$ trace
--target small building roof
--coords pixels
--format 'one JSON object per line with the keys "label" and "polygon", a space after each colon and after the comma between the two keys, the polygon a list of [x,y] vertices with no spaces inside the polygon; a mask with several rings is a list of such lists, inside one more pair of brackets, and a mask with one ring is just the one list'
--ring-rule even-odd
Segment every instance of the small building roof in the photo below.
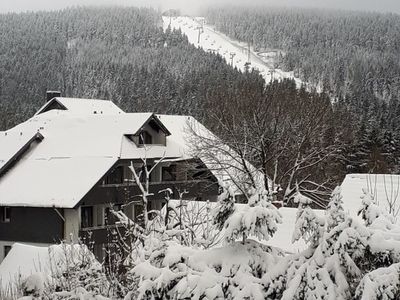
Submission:
{"label": "small building roof", "polygon": [[36,246],[18,243],[15,243],[10,251],[0,265],[0,278],[2,279],[0,282],[0,289],[4,291],[15,289],[19,283],[20,283],[30,275],[41,272],[49,274],[50,272],[50,265],[49,248],[42,246]]}
{"label": "small building roof", "polygon": [[341,190],[343,198],[344,206],[345,211],[349,213],[352,218],[362,219],[357,214],[362,202],[363,190],[369,192],[374,198],[377,204],[395,217],[398,224],[400,220],[400,175],[386,174],[347,174],[341,186]]}
{"label": "small building roof", "polygon": [[[298,208],[282,207],[278,209],[278,210],[282,218],[282,223],[277,224],[277,230],[270,240],[264,242],[257,239],[257,237],[252,236],[248,237],[270,246],[277,247],[288,253],[298,253],[308,248],[307,244],[301,239],[293,243],[292,241],[292,237],[295,227]],[[183,201],[183,204],[187,207],[189,211],[194,213],[194,218],[201,220],[206,220],[210,217],[208,207],[211,209],[215,209],[217,205],[217,202],[194,201]],[[216,236],[214,246],[222,245],[225,232],[225,229],[220,230],[214,230],[211,232],[207,232],[212,236]],[[195,226],[196,234],[201,237],[204,234],[205,226]],[[321,210],[315,209],[314,211],[317,217],[324,219],[325,217],[325,210]],[[177,207],[181,204],[180,200],[170,200],[170,206]],[[237,210],[241,211],[245,208],[245,204],[236,203],[235,205]],[[162,210],[162,214],[165,214],[165,205]],[[184,213],[184,218],[187,217]]]}
{"label": "small building roof", "polygon": [[5,291],[15,291],[22,282],[30,276],[36,274],[35,279],[46,282],[50,275],[54,275],[54,271],[65,272],[66,268],[71,266],[71,264],[80,264],[84,256],[86,261],[89,259],[93,265],[99,263],[86,246],[79,244],[69,244],[47,245],[34,245],[18,243],[14,243],[9,253],[0,264],[0,290]]}
{"label": "small building roof", "polygon": [[110,100],[106,100],[88,99],[74,98],[56,97],[47,102],[43,107],[39,109],[36,115],[43,113],[51,109],[56,104],[59,109],[67,110],[71,113],[76,114],[88,115],[89,114],[120,114],[124,112]]}

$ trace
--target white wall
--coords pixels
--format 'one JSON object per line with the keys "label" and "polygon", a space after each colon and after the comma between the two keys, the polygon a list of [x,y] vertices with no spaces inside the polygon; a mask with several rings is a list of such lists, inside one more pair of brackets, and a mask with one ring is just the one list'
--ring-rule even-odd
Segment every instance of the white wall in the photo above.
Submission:
{"label": "white wall", "polygon": [[68,241],[76,242],[78,240],[79,236],[80,216],[80,209],[78,208],[76,209],[64,209],[64,216],[65,220],[64,229],[64,238]]}

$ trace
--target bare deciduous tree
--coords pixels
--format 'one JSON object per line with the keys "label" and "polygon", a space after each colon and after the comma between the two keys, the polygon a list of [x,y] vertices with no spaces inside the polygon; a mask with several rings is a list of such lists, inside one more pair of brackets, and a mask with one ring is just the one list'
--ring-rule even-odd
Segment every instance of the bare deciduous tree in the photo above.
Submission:
{"label": "bare deciduous tree", "polygon": [[213,163],[215,168],[223,170],[235,185],[245,194],[248,186],[255,186],[260,184],[268,191],[281,192],[281,198],[287,201],[291,200],[295,194],[297,185],[300,192],[308,196],[320,207],[324,207],[331,192],[331,183],[327,174],[328,168],[325,164],[336,155],[338,149],[332,124],[332,106],[328,97],[322,94],[308,92],[305,88],[297,89],[294,82],[286,81],[287,89],[279,89],[278,83],[272,83],[266,87],[264,92],[253,93],[250,99],[239,96],[225,101],[222,97],[219,105],[210,116],[209,124],[213,124],[211,130],[216,133],[217,137],[192,125],[190,132],[195,139],[193,152],[201,158]]}

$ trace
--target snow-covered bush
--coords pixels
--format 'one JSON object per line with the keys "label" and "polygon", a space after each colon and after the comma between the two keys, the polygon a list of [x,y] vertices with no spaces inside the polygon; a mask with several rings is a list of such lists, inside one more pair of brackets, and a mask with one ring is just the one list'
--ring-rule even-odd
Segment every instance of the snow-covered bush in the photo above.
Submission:
{"label": "snow-covered bush", "polygon": [[24,297],[20,299],[60,300],[65,299],[85,299],[108,299],[100,295],[106,295],[110,293],[108,281],[101,265],[87,247],[81,244],[70,244],[62,243],[62,244],[49,247],[50,265],[50,274],[46,275],[39,273],[33,274],[26,279],[22,285],[23,293]]}
{"label": "snow-covered bush", "polygon": [[[287,254],[278,249],[267,246],[269,238],[274,234],[281,219],[279,212],[271,203],[269,194],[265,192],[253,192],[247,204],[237,206],[233,192],[227,188],[219,197],[219,202],[211,213],[210,204],[205,202],[201,206],[188,201],[167,199],[166,207],[149,220],[146,229],[136,224],[122,213],[114,212],[120,223],[135,229],[130,233],[135,236],[128,248],[133,249],[122,263],[130,269],[122,276],[126,279],[117,283],[122,286],[115,292],[111,274],[106,277],[101,266],[85,246],[63,244],[54,249],[54,261],[50,277],[42,279],[37,273],[24,281],[24,300],[71,299],[97,300],[112,299],[238,299],[280,299],[284,300],[323,299],[395,300],[400,298],[400,229],[389,215],[376,205],[371,195],[364,194],[360,212],[364,222],[349,217],[344,211],[339,188],[334,190],[326,214],[326,223],[318,218],[310,206],[312,200],[299,193],[294,197],[299,206],[292,241],[304,239],[308,245],[307,249],[299,253]],[[224,237],[225,243],[214,244],[213,232],[220,232]]]}
{"label": "snow-covered bush", "polygon": [[362,217],[365,222],[366,226],[373,228],[390,228],[395,224],[395,220],[393,216],[388,213],[378,205],[376,204],[373,196],[364,189],[362,199],[362,204],[357,214]]}
{"label": "snow-covered bush", "polygon": [[[382,269],[382,274],[394,274],[397,266],[388,267],[399,260],[400,243],[394,239],[394,232],[400,232],[386,215],[380,212],[374,204],[370,195],[364,195],[361,212],[366,224],[365,225],[344,214],[339,192],[336,188],[332,196],[331,202],[327,211],[327,223],[321,239],[315,244],[311,244],[309,248],[303,252],[286,257],[266,275],[263,280],[265,285],[265,296],[278,299],[350,299],[356,295],[370,295],[371,293],[368,289],[368,281],[377,276],[376,269],[389,267],[389,269]],[[396,299],[384,297],[397,293],[397,279],[388,275],[392,281],[391,288],[386,290],[386,292],[376,291],[377,298],[361,298],[365,299]],[[295,229],[300,234],[309,230],[314,233],[313,222],[301,222],[300,229]],[[377,282],[375,286],[379,289],[387,288],[382,282]],[[298,217],[306,216],[308,220],[311,213],[304,214],[301,209]]]}
{"label": "snow-covered bush", "polygon": [[[160,219],[157,226],[157,219],[153,220],[151,227],[154,230],[162,231],[166,234],[172,236],[179,235],[179,239],[182,244],[189,246],[191,245],[206,248],[212,247],[218,244],[221,239],[221,233],[213,224],[214,219],[210,201],[194,201],[179,199],[170,199],[160,213]],[[168,216],[166,215],[165,211],[168,211]]]}
{"label": "snow-covered bush", "polygon": [[39,273],[35,273],[26,278],[22,284],[22,291],[25,299],[40,299],[41,295],[43,294],[45,282],[44,274]]}
{"label": "snow-covered bush", "polygon": [[67,244],[63,243],[55,250],[59,253],[54,253],[59,257],[52,262],[51,287],[55,290],[54,296],[61,296],[56,292],[63,291],[82,291],[83,289],[87,292],[93,295],[100,295],[108,289],[108,282],[104,273],[101,265],[87,247],[81,244]]}
{"label": "snow-covered bush", "polygon": [[153,248],[152,252],[147,252],[145,260],[141,261],[132,269],[131,274],[139,278],[138,294],[131,293],[131,299],[163,299],[171,298],[176,299],[263,299],[261,278],[283,253],[278,250],[260,244],[254,241],[249,240],[244,244],[239,242],[233,243],[223,247],[206,250],[182,245],[174,241],[170,241],[163,245]]}
{"label": "snow-covered bush", "polygon": [[199,244],[188,244],[183,242],[179,230],[176,235],[171,235],[171,230],[155,231],[151,233],[136,257],[135,267],[131,270],[130,275],[136,279],[137,285],[131,287],[131,292],[126,299],[234,299],[264,299],[261,279],[268,271],[284,255],[282,251],[262,244],[248,238],[253,237],[266,241],[275,233],[280,216],[277,210],[270,202],[267,193],[253,193],[248,204],[241,209],[235,208],[233,192],[226,188],[219,198],[219,202],[212,216],[220,216],[219,221],[215,222],[216,228],[221,228],[220,221],[226,219],[222,227],[225,230],[227,245],[206,249]]}
{"label": "snow-covered bush", "polygon": [[276,207],[271,202],[272,199],[266,191],[259,192],[253,191],[246,205],[240,209],[236,208],[226,220],[224,225],[226,241],[230,243],[240,240],[244,243],[248,237],[254,237],[260,240],[269,240],[277,230],[277,224],[281,222],[281,217]]}
{"label": "snow-covered bush", "polygon": [[386,268],[379,268],[365,275],[357,289],[355,297],[356,299],[371,300],[389,300],[400,299],[400,264],[398,263]]}

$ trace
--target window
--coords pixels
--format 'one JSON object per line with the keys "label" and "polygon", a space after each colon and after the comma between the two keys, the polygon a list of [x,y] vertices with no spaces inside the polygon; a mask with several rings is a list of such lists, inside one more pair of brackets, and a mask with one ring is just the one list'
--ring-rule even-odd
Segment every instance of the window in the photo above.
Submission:
{"label": "window", "polygon": [[[146,177],[145,166],[143,165],[139,166],[136,166],[134,167],[137,175],[138,175],[141,183],[145,183],[146,181]],[[153,172],[149,174],[149,182],[152,182],[153,180]],[[147,166],[147,170],[150,171],[152,167],[152,165],[148,164]]]}
{"label": "window", "polygon": [[92,206],[88,206],[86,207],[81,207],[81,228],[84,228],[93,227],[93,208]]}
{"label": "window", "polygon": [[[111,212],[111,208],[110,207],[106,207],[104,210],[104,225],[112,225],[116,223],[118,221],[116,216]],[[121,211],[122,209],[122,204],[115,204],[112,206],[112,210],[115,211]]]}
{"label": "window", "polygon": [[148,124],[152,129],[158,133],[159,133],[160,129],[160,126],[153,120],[151,120]]}
{"label": "window", "polygon": [[113,223],[112,220],[113,222],[113,216],[111,214],[110,208],[108,207],[107,206],[104,210],[104,225],[109,225]]}
{"label": "window", "polygon": [[103,226],[104,224],[104,208],[100,206],[94,206],[94,209],[96,217],[96,225],[99,226]]}
{"label": "window", "polygon": [[4,245],[4,258],[7,256],[11,249],[11,246],[10,245],[6,245],[5,247]]}
{"label": "window", "polygon": [[176,165],[172,165],[168,167],[162,167],[162,181],[175,181],[177,180],[176,173]]}
{"label": "window", "polygon": [[104,180],[104,184],[106,185],[111,184],[122,184],[124,180],[124,177],[123,166],[118,166],[109,174],[107,176]]}
{"label": "window", "polygon": [[153,140],[151,135],[146,131],[142,131],[139,136],[139,145],[153,144],[151,143],[153,143],[152,139]]}
{"label": "window", "polygon": [[0,221],[3,223],[9,223],[11,220],[11,208],[9,207],[1,207],[0,214]]}
{"label": "window", "polygon": [[93,251],[95,256],[99,262],[103,262],[103,261],[105,258],[105,245],[103,244],[94,244],[94,251]]}

